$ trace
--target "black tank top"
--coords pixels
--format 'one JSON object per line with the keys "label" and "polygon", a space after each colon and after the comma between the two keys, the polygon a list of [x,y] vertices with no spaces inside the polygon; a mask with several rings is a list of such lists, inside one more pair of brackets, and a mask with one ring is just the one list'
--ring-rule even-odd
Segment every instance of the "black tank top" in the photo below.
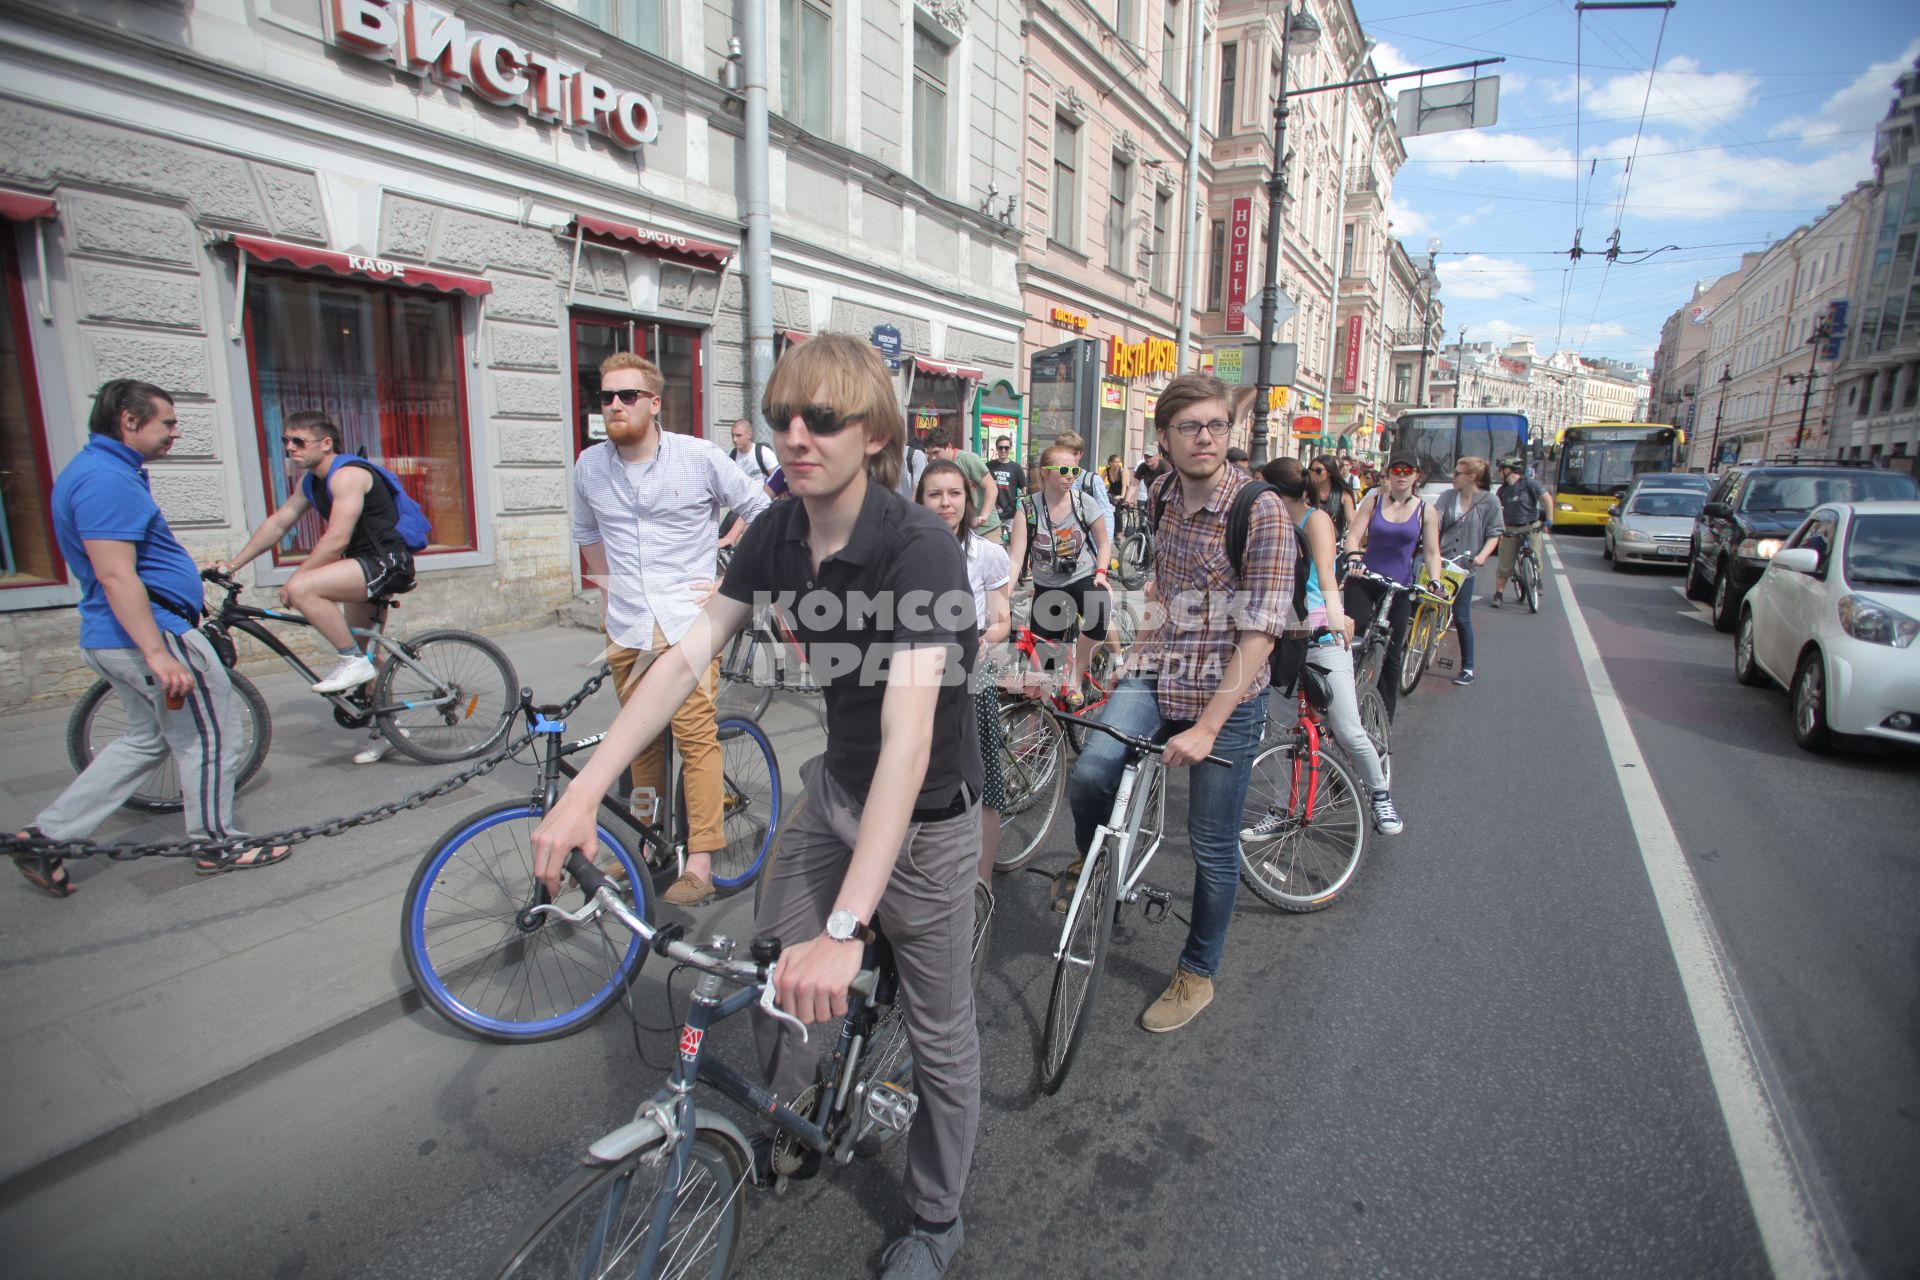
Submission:
{"label": "black tank top", "polygon": [[[349,558],[378,558],[394,552],[408,552],[406,544],[397,532],[397,505],[383,477],[362,459],[339,462],[333,470],[355,466],[368,472],[372,481],[364,498],[362,510],[344,553]],[[316,476],[312,489],[313,505],[323,519],[331,519],[332,498],[327,481]]]}

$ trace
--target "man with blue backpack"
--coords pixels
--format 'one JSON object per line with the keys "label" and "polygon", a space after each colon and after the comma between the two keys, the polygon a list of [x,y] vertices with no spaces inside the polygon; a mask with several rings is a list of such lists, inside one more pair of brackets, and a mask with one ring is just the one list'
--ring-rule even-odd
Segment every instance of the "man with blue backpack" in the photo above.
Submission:
{"label": "man with blue backpack", "polygon": [[281,432],[287,460],[303,472],[299,485],[229,561],[216,562],[215,568],[232,573],[280,542],[310,509],[327,521],[323,535],[278,592],[281,605],[299,611],[336,650],[336,667],[311,687],[319,693],[339,693],[373,680],[377,670],[351,632],[371,624],[373,597],[404,593],[414,586],[413,553],[427,547],[432,530],[424,513],[389,470],[346,450],[342,431],[325,412],[308,410],[286,415]]}

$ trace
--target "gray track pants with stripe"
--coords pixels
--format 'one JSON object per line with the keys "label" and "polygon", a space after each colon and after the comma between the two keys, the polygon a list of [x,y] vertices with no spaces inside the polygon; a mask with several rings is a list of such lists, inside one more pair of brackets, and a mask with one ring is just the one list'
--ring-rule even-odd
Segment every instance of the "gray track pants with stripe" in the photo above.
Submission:
{"label": "gray track pants with stripe", "polygon": [[81,649],[84,661],[113,686],[129,721],[125,735],[101,751],[65,791],[36,817],[34,825],[50,839],[83,839],[92,833],[129,798],[151,771],[170,751],[177,763],[185,804],[186,836],[224,838],[244,834],[234,824],[234,787],[243,748],[240,715],[227,672],[204,637],[194,630],[182,635],[164,635],[170,651],[194,675],[194,687],[180,710],[167,710],[163,693],[137,648]]}

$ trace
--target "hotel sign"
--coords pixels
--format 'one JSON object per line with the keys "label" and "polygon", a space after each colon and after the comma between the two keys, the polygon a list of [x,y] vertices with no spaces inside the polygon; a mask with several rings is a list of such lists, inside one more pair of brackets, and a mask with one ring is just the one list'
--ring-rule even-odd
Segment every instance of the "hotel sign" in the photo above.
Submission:
{"label": "hotel sign", "polygon": [[561,123],[566,128],[599,133],[626,150],[634,150],[657,139],[658,118],[650,97],[618,87],[598,75],[508,37],[471,29],[463,18],[421,0],[327,0],[328,41],[337,47],[470,92],[497,105],[517,107],[539,120]]}
{"label": "hotel sign", "polygon": [[1243,332],[1246,326],[1245,312],[1248,299],[1252,220],[1252,197],[1239,197],[1232,202],[1228,231],[1227,295],[1225,313],[1225,328],[1230,333]]}

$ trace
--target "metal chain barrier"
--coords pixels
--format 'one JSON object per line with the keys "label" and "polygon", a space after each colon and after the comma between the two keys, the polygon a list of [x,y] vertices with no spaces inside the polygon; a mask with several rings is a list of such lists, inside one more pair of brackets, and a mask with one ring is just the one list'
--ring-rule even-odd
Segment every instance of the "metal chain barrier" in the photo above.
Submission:
{"label": "metal chain barrier", "polygon": [[[119,862],[149,857],[231,858],[249,849],[300,844],[322,836],[331,837],[359,827],[371,825],[422,806],[492,771],[534,740],[536,735],[529,731],[508,742],[474,766],[403,798],[350,816],[261,835],[256,834],[218,839],[192,839],[169,843],[103,845],[84,840],[59,840],[46,837],[21,838],[10,831],[0,836],[0,853],[71,859],[102,856]],[[565,720],[611,676],[611,666],[605,663],[550,719]]]}

